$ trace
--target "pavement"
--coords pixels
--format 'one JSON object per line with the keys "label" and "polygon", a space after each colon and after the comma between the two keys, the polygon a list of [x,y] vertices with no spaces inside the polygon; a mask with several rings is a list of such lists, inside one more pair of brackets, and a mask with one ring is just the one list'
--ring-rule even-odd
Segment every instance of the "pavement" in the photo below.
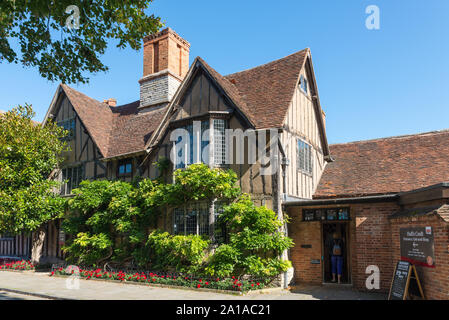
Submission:
{"label": "pavement", "polygon": [[[367,300],[383,300],[387,297],[383,294],[358,292],[347,286],[300,286],[294,287],[290,290],[278,290],[262,294],[254,294],[239,296],[221,293],[198,291],[190,289],[183,290],[179,289],[165,288],[101,281],[79,279],[79,289],[71,283],[67,284],[68,278],[54,277],[49,277],[48,273],[32,272],[18,272],[0,271],[0,300],[57,299],[86,300],[237,300],[241,299],[250,300]],[[22,295],[26,293],[31,295]]]}
{"label": "pavement", "polygon": [[48,300],[43,298],[25,294],[20,294],[3,290],[0,290],[0,301],[3,300]]}

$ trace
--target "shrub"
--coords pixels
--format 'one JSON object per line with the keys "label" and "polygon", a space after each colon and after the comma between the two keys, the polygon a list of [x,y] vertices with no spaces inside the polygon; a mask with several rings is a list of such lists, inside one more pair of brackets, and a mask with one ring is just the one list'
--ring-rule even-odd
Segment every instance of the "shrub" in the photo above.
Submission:
{"label": "shrub", "polygon": [[200,236],[196,235],[189,235],[185,236],[181,235],[171,235],[167,232],[155,231],[149,235],[147,244],[148,250],[149,250],[153,268],[159,270],[164,270],[173,269],[180,272],[194,273],[198,271],[202,265],[205,259],[207,249],[209,245],[209,241],[204,239]]}
{"label": "shrub", "polygon": [[215,252],[211,257],[207,266],[205,269],[206,274],[208,274],[212,276],[225,277],[233,274],[235,266],[238,262],[240,258],[240,254],[238,250],[232,246],[225,244],[218,246]]}
{"label": "shrub", "polygon": [[243,195],[238,201],[224,208],[224,212],[221,219],[229,227],[230,243],[218,247],[215,254],[209,259],[209,265],[205,270],[208,274],[213,275],[219,273],[223,276],[227,276],[232,273],[256,276],[273,277],[287,270],[291,267],[290,261],[279,258],[283,251],[293,246],[293,240],[285,236],[281,229],[286,221],[278,219],[275,212],[263,206],[259,207],[255,206],[248,195]]}
{"label": "shrub", "polygon": [[68,254],[67,261],[70,262],[88,265],[94,265],[104,258],[111,254],[112,246],[112,242],[107,235],[102,233],[98,234],[91,235],[87,233],[78,233],[76,237],[71,244],[65,248],[65,252]]}

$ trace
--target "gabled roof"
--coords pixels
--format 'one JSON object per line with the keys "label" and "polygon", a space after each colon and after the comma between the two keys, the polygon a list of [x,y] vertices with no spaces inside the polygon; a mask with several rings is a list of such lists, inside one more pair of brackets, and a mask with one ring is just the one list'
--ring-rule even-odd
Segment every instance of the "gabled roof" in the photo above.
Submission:
{"label": "gabled roof", "polygon": [[331,154],[335,161],[327,164],[313,198],[318,199],[340,197],[353,197],[371,195],[395,193],[409,191],[446,181],[449,181],[449,130],[444,130],[425,133],[332,145],[330,147]]}
{"label": "gabled roof", "polygon": [[[210,76],[246,119],[251,127],[255,129],[282,128],[291,102],[298,84],[301,71],[304,67],[307,59],[310,55],[310,49],[304,49],[281,59],[244,71],[224,76],[208,65],[201,57],[197,57],[189,70],[182,84],[174,96],[165,116],[166,120],[175,114],[174,109],[194,76],[194,68],[202,67]],[[311,66],[312,79],[311,84],[316,95],[314,105],[316,109],[318,125],[320,129],[324,155],[328,156],[328,149],[327,140],[321,113],[313,71]],[[155,131],[155,136],[150,139],[146,147],[148,151],[156,145],[167,128],[163,123]]]}
{"label": "gabled roof", "polygon": [[282,128],[286,115],[298,83],[300,73],[303,68],[309,49],[304,49],[281,59],[250,69],[225,76],[225,79],[230,81],[238,91],[241,98],[246,104],[248,110],[249,116],[255,124],[257,129],[270,128]]}
{"label": "gabled roof", "polygon": [[[166,107],[143,112],[138,111],[139,101],[121,106],[113,107],[91,98],[64,84],[60,85],[45,118],[44,123],[55,105],[61,92],[65,93],[88,132],[104,158],[109,158],[149,150],[156,145],[167,128],[167,123],[175,111],[175,107],[193,78],[195,68],[203,68],[243,118],[248,122],[249,126],[255,129],[282,128],[289,107],[299,80],[301,70],[305,67],[307,59],[310,59],[310,49],[305,49],[278,60],[250,69],[227,76],[223,76],[211,67],[200,57],[196,58],[170,104]],[[328,148],[313,71],[313,67],[309,66],[309,73],[314,96],[314,103],[318,117],[317,119],[321,134],[324,154],[328,156]]]}
{"label": "gabled roof", "polygon": [[145,112],[139,112],[138,108],[141,101],[137,101],[129,104],[112,108],[113,118],[113,129],[110,136],[107,157],[120,156],[145,150],[145,145],[153,132],[162,120],[163,117],[168,107],[150,109]]}
{"label": "gabled roof", "polygon": [[86,129],[104,157],[108,156],[108,143],[112,128],[112,119],[113,117],[111,109],[107,104],[100,102],[64,84],[60,85],[84,125]]}
{"label": "gabled roof", "polygon": [[139,113],[137,109],[139,105],[139,101],[117,107],[113,107],[92,98],[64,84],[61,84],[46,115],[44,122],[46,121],[57,100],[58,95],[64,92],[75,110],[79,118],[83,124],[104,158],[109,158],[144,151],[145,143],[151,135],[155,127],[159,124],[166,109],[167,108],[161,108]]}

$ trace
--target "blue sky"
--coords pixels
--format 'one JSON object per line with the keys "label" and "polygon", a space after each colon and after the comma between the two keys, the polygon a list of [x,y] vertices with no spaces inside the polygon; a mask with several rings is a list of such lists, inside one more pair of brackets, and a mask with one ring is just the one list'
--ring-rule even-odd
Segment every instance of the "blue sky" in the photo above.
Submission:
{"label": "blue sky", "polygon": [[[449,128],[449,37],[449,0],[420,0],[337,0],[253,1],[155,0],[149,11],[161,16],[166,24],[191,43],[190,61],[199,55],[222,74],[229,74],[277,59],[307,47],[311,48],[321,102],[327,116],[327,134],[330,143],[336,143],[444,129]],[[71,86],[98,100],[114,97],[122,104],[137,100],[139,96],[138,80],[142,74],[142,53],[129,50],[119,50],[112,44],[103,58],[110,69],[109,73],[92,75],[89,85]],[[2,63],[0,67],[0,110],[7,110],[18,104],[31,103],[37,112],[36,120],[42,120],[58,85],[41,78],[36,70],[12,64]],[[369,5],[377,5],[380,10],[380,30],[368,30],[365,26],[365,8]]]}

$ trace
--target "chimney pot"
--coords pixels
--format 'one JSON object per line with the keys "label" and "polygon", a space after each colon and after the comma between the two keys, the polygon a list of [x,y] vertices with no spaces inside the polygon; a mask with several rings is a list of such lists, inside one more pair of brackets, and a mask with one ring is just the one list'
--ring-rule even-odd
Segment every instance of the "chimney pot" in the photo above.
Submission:
{"label": "chimney pot", "polygon": [[117,100],[113,98],[110,98],[103,101],[103,102],[109,106],[111,107],[115,107],[117,104]]}

